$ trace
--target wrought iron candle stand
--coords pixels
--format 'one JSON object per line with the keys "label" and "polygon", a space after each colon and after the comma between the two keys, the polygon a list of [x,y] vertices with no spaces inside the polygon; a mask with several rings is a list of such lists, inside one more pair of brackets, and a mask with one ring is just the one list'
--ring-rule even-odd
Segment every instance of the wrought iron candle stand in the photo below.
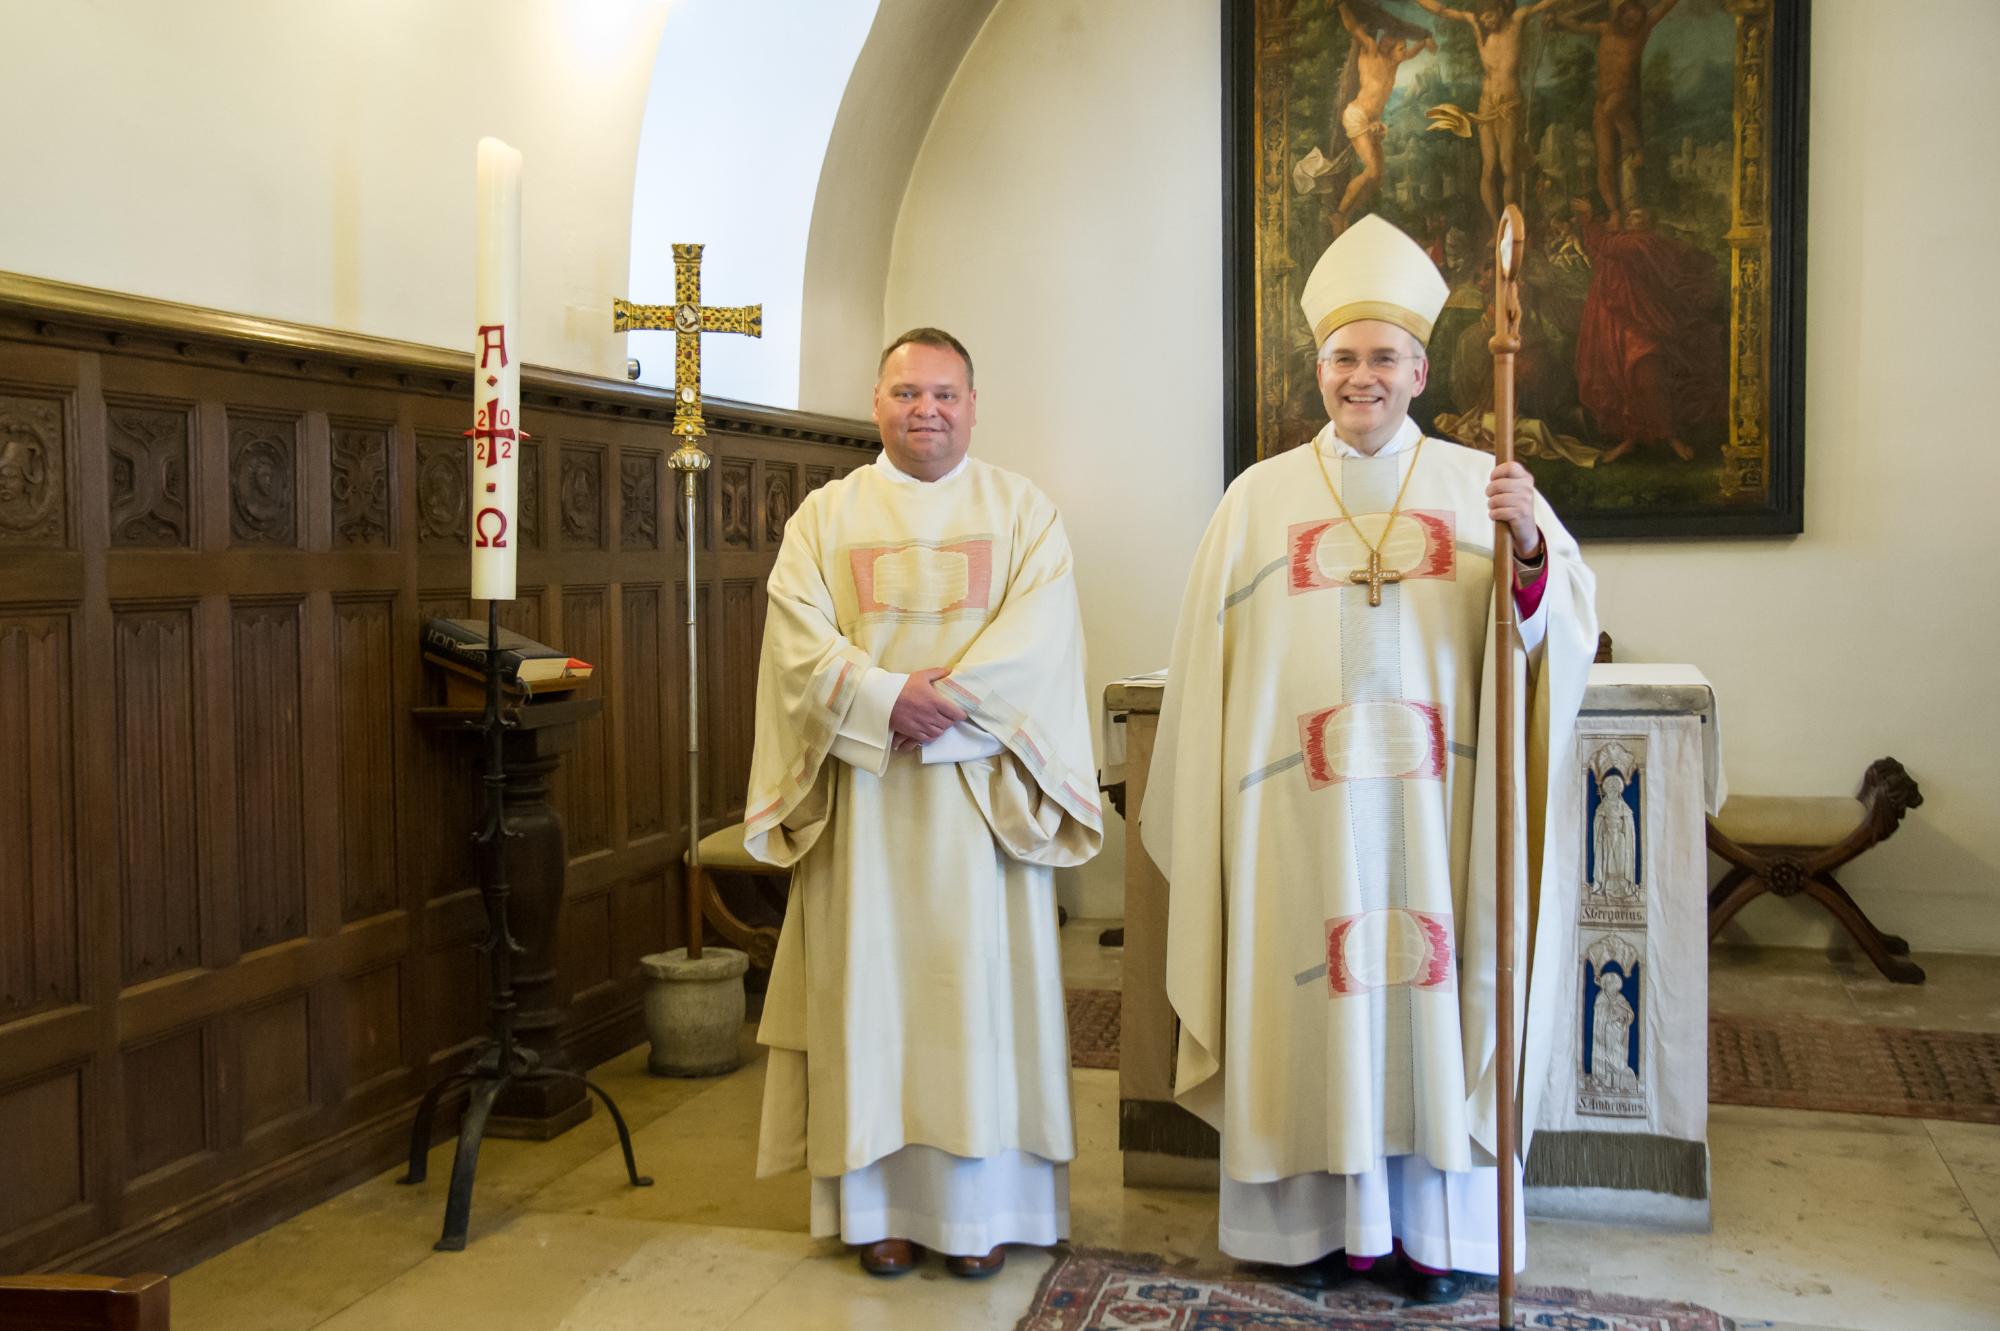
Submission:
{"label": "wrought iron candle stand", "polygon": [[484,815],[474,842],[483,849],[481,894],[489,929],[481,948],[490,960],[488,1037],[469,1065],[432,1086],[421,1101],[411,1133],[409,1171],[399,1182],[411,1186],[425,1181],[432,1121],[443,1095],[461,1085],[471,1083],[471,1096],[461,1121],[448,1194],[442,1235],[434,1247],[440,1251],[462,1251],[465,1246],[479,1152],[495,1102],[511,1085],[556,1079],[578,1080],[601,1100],[616,1126],[629,1180],[634,1187],[652,1186],[652,1178],[638,1174],[629,1129],[612,1096],[582,1073],[545,1065],[536,1051],[516,1042],[515,959],[526,951],[511,933],[508,911],[509,888],[505,841],[518,834],[507,829],[505,813],[504,734],[512,725],[503,712],[497,602],[489,602],[484,713],[478,727],[484,736]]}

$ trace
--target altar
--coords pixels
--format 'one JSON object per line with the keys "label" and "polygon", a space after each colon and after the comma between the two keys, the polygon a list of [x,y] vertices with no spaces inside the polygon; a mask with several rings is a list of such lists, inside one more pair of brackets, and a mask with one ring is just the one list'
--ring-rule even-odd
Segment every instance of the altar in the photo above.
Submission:
{"label": "altar", "polygon": [[[1705,678],[1690,665],[1593,665],[1570,758],[1559,775],[1556,802],[1577,882],[1577,964],[1558,992],[1568,1016],[1549,1067],[1526,1174],[1525,1202],[1529,1215],[1700,1230],[1709,1225],[1709,1160],[1706,1139],[1707,962],[1705,813],[1718,811],[1726,794],[1714,694]],[[1125,1182],[1132,1186],[1215,1187],[1220,1143],[1212,1128],[1172,1102],[1176,1023],[1165,994],[1167,887],[1137,835],[1165,679],[1154,676],[1115,681],[1106,689],[1107,787],[1124,786],[1126,931],[1120,1051],[1120,1144]]]}

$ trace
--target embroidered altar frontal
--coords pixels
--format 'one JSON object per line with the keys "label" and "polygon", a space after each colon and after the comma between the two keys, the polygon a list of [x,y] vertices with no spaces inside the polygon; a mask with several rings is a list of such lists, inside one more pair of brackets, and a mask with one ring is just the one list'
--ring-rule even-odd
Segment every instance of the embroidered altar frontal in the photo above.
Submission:
{"label": "embroidered altar frontal", "polygon": [[1708,1226],[1706,866],[1703,807],[1721,796],[1712,695],[1671,667],[1613,667],[1617,675],[1648,682],[1602,683],[1598,668],[1567,771],[1576,877],[1575,965],[1557,993],[1566,1014],[1541,1100],[1542,1109],[1527,1176],[1530,1215],[1702,1229]]}

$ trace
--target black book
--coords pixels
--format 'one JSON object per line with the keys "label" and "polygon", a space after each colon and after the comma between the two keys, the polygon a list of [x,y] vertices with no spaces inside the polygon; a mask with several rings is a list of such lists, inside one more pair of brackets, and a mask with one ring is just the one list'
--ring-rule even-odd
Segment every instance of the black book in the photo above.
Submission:
{"label": "black book", "polygon": [[[593,665],[504,628],[499,631],[499,660],[503,686],[531,691],[555,685],[568,688],[591,677]],[[471,620],[431,618],[423,625],[423,652],[440,663],[483,678],[486,672],[489,637],[486,623]]]}

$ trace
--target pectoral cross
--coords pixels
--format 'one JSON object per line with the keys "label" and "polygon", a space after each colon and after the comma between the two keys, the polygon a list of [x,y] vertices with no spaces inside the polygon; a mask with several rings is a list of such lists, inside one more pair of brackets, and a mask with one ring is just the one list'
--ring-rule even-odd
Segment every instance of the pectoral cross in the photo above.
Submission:
{"label": "pectoral cross", "polygon": [[614,332],[670,329],[676,333],[675,382],[676,411],[672,432],[690,443],[706,433],[700,398],[700,334],[705,333],[737,333],[761,338],[762,304],[740,307],[706,307],[701,304],[700,279],[701,244],[673,244],[677,296],[674,305],[638,305],[614,298]]}
{"label": "pectoral cross", "polygon": [[1357,585],[1366,584],[1368,588],[1368,604],[1372,607],[1381,606],[1381,585],[1401,582],[1403,574],[1397,569],[1383,567],[1380,550],[1370,548],[1367,567],[1354,569],[1348,576],[1348,582]]}

